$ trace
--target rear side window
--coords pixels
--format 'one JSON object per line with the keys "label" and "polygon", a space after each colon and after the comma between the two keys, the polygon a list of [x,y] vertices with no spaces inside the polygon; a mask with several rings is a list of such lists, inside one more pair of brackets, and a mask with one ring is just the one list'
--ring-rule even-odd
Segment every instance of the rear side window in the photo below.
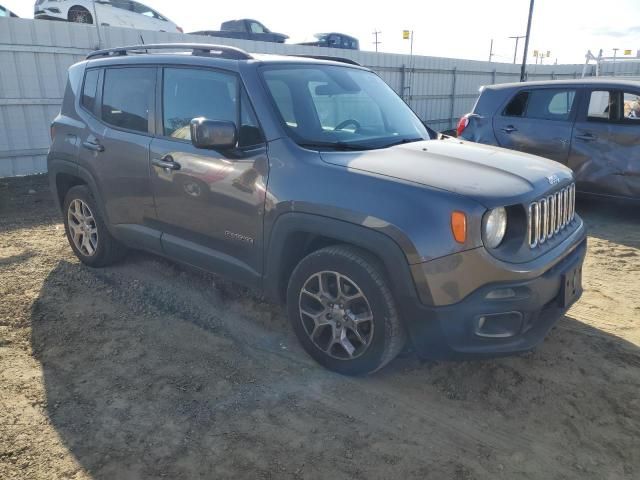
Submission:
{"label": "rear side window", "polygon": [[237,89],[237,80],[234,75],[212,71],[191,69],[167,68],[164,72],[163,102],[164,136],[181,139],[190,140],[190,123],[193,118],[203,117],[212,120],[230,121],[237,123],[238,110]]}
{"label": "rear side window", "polygon": [[98,82],[99,74],[99,70],[96,69],[92,70],[88,70],[85,77],[81,99],[81,103],[84,108],[93,113],[94,111],[96,99]]}
{"label": "rear side window", "polygon": [[152,106],[154,102],[155,88],[155,68],[136,68],[122,68],[106,69],[105,74],[102,105],[102,120],[113,126],[129,130],[145,133],[149,133],[149,119]]}
{"label": "rear side window", "polygon": [[576,91],[567,89],[539,89],[526,92],[519,92],[511,101],[507,106],[504,112],[504,116],[514,116],[546,120],[557,120],[564,121],[568,120],[575,100]]}
{"label": "rear side window", "polygon": [[529,92],[525,91],[523,92],[519,92],[509,103],[505,109],[503,114],[504,116],[521,117],[523,116],[525,111],[529,95]]}

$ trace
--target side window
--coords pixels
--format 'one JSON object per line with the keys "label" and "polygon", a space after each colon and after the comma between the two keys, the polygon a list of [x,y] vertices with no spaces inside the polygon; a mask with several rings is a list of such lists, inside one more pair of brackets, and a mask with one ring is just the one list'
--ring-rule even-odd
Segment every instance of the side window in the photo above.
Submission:
{"label": "side window", "polygon": [[105,70],[102,107],[102,117],[103,121],[113,126],[130,130],[147,133],[149,132],[149,121],[150,111],[154,102],[155,82],[155,68],[136,68],[113,68]]}
{"label": "side window", "polygon": [[636,93],[623,93],[624,111],[624,118],[630,120],[630,122],[636,123],[640,124],[640,94]]}
{"label": "side window", "polygon": [[588,120],[609,120],[613,118],[612,113],[613,115],[614,106],[613,95],[608,91],[591,91],[588,109]]}
{"label": "side window", "polygon": [[100,70],[96,69],[86,71],[84,82],[82,94],[81,99],[81,105],[87,110],[92,113],[94,113],[95,103],[96,99],[99,74]]}
{"label": "side window", "polygon": [[511,100],[505,109],[503,113],[504,116],[517,117],[522,117],[526,109],[527,103],[529,96],[529,92],[525,91],[517,93],[515,97]]}
{"label": "side window", "polygon": [[0,17],[3,17],[8,16],[7,10],[4,7],[0,6]]}
{"label": "side window", "polygon": [[525,116],[531,118],[547,120],[568,120],[575,98],[576,90],[542,89],[530,91]]}
{"label": "side window", "polygon": [[163,120],[164,136],[187,140],[191,140],[190,123],[193,118],[203,117],[212,120],[219,120],[237,122],[238,113],[237,80],[235,75],[206,70],[171,68],[165,68],[164,73],[163,102]]}
{"label": "side window", "polygon": [[262,25],[256,22],[251,22],[250,24],[250,28],[252,33],[265,33],[264,29]]}

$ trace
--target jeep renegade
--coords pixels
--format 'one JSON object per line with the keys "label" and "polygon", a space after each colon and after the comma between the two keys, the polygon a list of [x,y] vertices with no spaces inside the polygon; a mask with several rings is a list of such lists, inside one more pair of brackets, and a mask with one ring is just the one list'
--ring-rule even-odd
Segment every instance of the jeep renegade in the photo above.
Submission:
{"label": "jeep renegade", "polygon": [[576,213],[573,171],[555,162],[526,154],[434,135],[384,81],[372,72],[349,61],[287,56],[253,55],[231,47],[195,44],[164,44],[127,47],[97,51],[70,68],[61,112],[53,123],[48,165],[51,185],[63,213],[66,235],[76,256],[86,265],[100,268],[120,259],[126,247],[145,250],[224,276],[286,306],[291,326],[307,353],[325,367],[344,374],[370,373],[383,367],[407,346],[426,358],[475,357],[527,351],[541,341],[553,325],[581,295],[581,270],[586,248],[585,225]]}

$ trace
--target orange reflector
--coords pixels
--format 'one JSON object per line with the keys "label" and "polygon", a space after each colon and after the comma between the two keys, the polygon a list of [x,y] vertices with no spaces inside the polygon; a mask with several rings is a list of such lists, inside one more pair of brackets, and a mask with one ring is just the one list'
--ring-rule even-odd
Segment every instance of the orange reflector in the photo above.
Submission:
{"label": "orange reflector", "polygon": [[459,243],[466,243],[466,238],[467,232],[466,217],[465,213],[458,211],[454,211],[451,215],[451,227],[454,239]]}

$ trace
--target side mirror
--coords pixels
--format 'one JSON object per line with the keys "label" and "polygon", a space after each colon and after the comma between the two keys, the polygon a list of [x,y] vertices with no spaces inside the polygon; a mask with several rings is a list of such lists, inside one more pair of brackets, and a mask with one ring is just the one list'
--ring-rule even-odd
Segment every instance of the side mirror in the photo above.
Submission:
{"label": "side mirror", "polygon": [[226,121],[209,120],[203,117],[193,119],[190,123],[191,139],[194,146],[201,149],[229,149],[236,146],[238,139],[237,129],[234,122]]}

